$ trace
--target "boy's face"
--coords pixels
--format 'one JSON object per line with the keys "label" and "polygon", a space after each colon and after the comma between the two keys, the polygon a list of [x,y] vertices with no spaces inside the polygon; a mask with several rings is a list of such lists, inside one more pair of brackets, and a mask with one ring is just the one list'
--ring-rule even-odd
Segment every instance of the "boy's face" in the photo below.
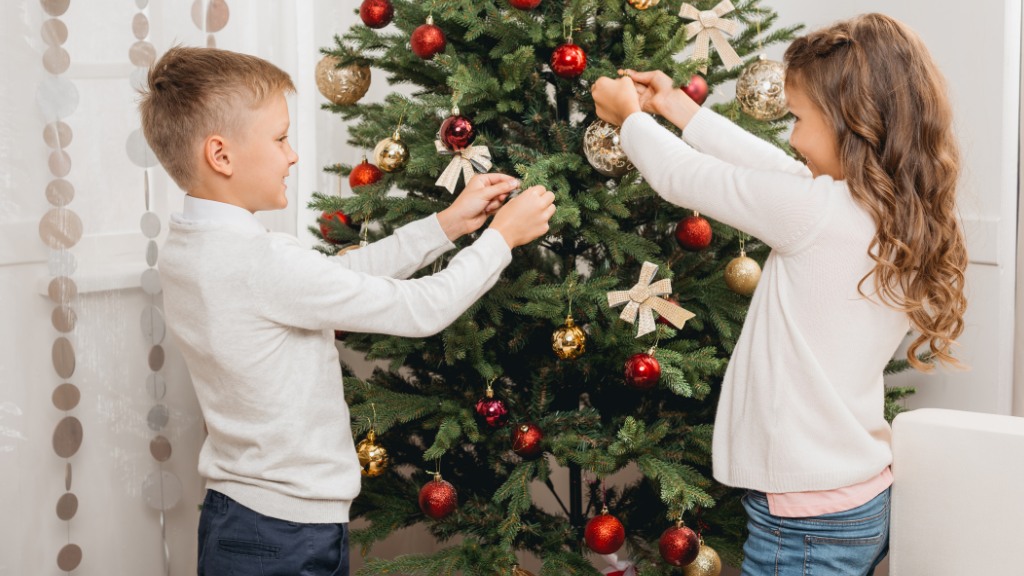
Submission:
{"label": "boy's face", "polygon": [[262,106],[247,113],[246,124],[236,144],[237,148],[233,160],[236,164],[233,176],[238,178],[236,189],[243,207],[253,212],[282,209],[287,206],[286,186],[285,181],[289,174],[290,168],[299,158],[288,142],[288,132],[290,124],[287,102],[283,93],[268,98]]}
{"label": "boy's face", "polygon": [[806,165],[814,177],[827,175],[836,180],[843,180],[843,172],[838,152],[837,137],[820,108],[813,103],[798,84],[787,83],[785,90],[787,102],[791,113],[796,117],[790,139],[790,144],[806,161]]}

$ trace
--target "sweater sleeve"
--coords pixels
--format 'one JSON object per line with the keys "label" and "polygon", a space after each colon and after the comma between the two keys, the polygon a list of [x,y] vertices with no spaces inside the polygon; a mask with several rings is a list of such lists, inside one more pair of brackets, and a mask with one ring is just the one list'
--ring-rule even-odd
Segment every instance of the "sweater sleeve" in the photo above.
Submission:
{"label": "sweater sleeve", "polygon": [[402,226],[386,237],[358,249],[349,251],[332,259],[340,265],[352,270],[375,276],[385,276],[395,278],[407,278],[455,246],[448,239],[441,227],[436,214],[427,217]]}
{"label": "sweater sleeve", "polygon": [[683,138],[696,149],[729,163],[747,168],[780,171],[802,176],[811,176],[805,164],[792,158],[779,148],[741,128],[732,122],[709,109],[702,108],[688,123],[683,133]]}
{"label": "sweater sleeve", "polygon": [[814,178],[778,171],[758,170],[736,166],[695,150],[644,113],[634,113],[627,118],[621,129],[621,146],[655,191],[664,199],[676,205],[700,211],[715,219],[758,238],[782,253],[795,251],[802,247],[820,231],[838,189],[845,189],[845,185],[827,176]]}
{"label": "sweater sleeve", "polygon": [[335,258],[329,258],[318,252],[302,248],[295,239],[285,235],[275,235],[255,257],[249,279],[258,309],[267,318],[280,324],[307,329],[330,329],[411,337],[425,337],[443,330],[495,284],[502,271],[511,261],[511,251],[499,232],[487,229],[475,243],[459,252],[442,272],[421,278],[404,280],[370,274],[340,266]]}

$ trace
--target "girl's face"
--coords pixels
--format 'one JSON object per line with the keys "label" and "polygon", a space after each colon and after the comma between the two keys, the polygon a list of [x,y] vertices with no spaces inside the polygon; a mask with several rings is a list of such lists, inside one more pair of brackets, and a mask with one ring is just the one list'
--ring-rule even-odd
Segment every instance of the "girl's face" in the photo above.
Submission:
{"label": "girl's face", "polygon": [[824,113],[811,101],[799,85],[787,84],[785,91],[789,108],[795,119],[789,143],[805,160],[807,166],[814,177],[826,175],[836,180],[843,180],[843,172],[838,153],[838,142],[834,132],[826,120]]}

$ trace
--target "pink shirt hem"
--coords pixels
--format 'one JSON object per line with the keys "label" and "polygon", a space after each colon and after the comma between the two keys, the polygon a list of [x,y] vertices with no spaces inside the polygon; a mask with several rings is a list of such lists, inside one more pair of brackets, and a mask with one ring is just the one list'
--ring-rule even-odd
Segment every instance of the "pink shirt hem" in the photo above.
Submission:
{"label": "pink shirt hem", "polygon": [[868,502],[894,483],[891,468],[887,466],[880,474],[860,483],[831,490],[766,494],[770,513],[775,516],[792,518],[809,517],[850,510]]}

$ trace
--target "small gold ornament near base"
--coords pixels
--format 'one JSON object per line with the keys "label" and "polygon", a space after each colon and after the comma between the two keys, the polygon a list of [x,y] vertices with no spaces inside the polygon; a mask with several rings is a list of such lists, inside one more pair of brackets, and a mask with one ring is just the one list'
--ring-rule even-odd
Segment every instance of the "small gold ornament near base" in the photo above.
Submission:
{"label": "small gold ornament near base", "polygon": [[369,67],[355,64],[338,68],[339,59],[331,55],[325,55],[316,66],[315,73],[317,86],[322,95],[332,102],[338,105],[350,105],[355,103],[365,95],[371,83],[371,72]]}
{"label": "small gold ornament near base", "polygon": [[683,568],[683,572],[684,576],[720,576],[722,569],[722,563],[716,551],[712,548],[701,541],[700,547],[697,556],[694,561]]}
{"label": "small gold ornament near base", "polygon": [[565,324],[554,331],[552,335],[552,348],[558,358],[562,360],[572,360],[577,358],[585,352],[586,338],[586,334],[580,327],[575,325],[571,314],[566,317]]}
{"label": "small gold ornament near base", "polygon": [[745,251],[741,250],[740,255],[729,262],[725,269],[724,274],[725,283],[730,289],[738,294],[745,296],[749,296],[753,294],[761,276],[761,269],[757,262],[751,258],[746,256]]}
{"label": "small gold ornament near base", "polygon": [[736,98],[745,113],[759,120],[770,121],[783,117],[788,111],[787,103],[784,90],[785,80],[785,67],[781,62],[767,59],[762,53],[758,59],[747,66],[741,73],[737,79],[736,86]]}
{"label": "small gold ornament near base", "polygon": [[381,445],[376,443],[376,434],[374,430],[370,429],[365,439],[358,443],[357,447],[357,455],[362,471],[362,476],[373,477],[380,476],[386,471],[388,464],[388,457],[386,449]]}
{"label": "small gold ornament near base", "polygon": [[584,153],[588,161],[597,171],[603,175],[615,178],[622,176],[634,168],[626,154],[619,145],[619,128],[601,120],[596,120],[587,127],[583,140]]}
{"label": "small gold ornament near base", "polygon": [[404,142],[403,143],[397,130],[390,137],[382,140],[376,145],[374,151],[375,165],[385,172],[391,173],[401,170],[405,165],[409,158],[409,151]]}
{"label": "small gold ornament near base", "polygon": [[659,0],[628,0],[629,5],[638,10],[645,10],[649,8],[658,4]]}

